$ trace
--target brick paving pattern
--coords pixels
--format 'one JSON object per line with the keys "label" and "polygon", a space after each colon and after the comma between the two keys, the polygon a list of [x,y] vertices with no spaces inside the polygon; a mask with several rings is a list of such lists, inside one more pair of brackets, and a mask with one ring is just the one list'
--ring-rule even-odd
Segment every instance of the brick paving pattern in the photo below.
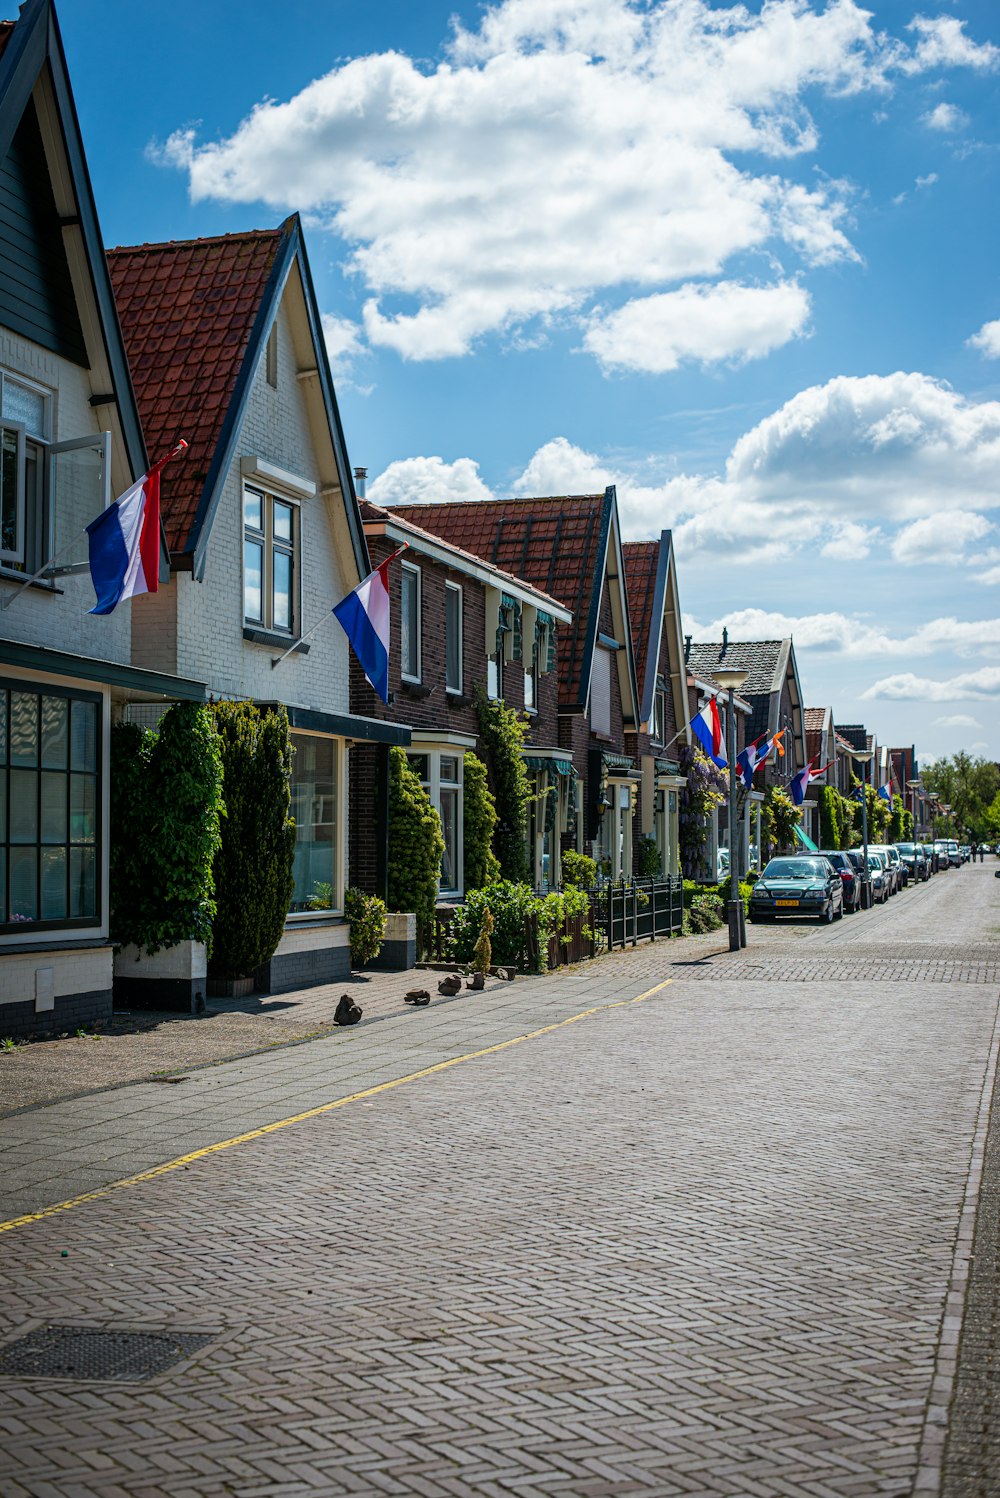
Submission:
{"label": "brick paving pattern", "polygon": [[[990,868],[961,871],[842,924],[854,936],[821,955],[831,933],[796,927],[752,939],[742,963],[705,945],[638,949],[584,970],[507,988],[478,1006],[466,1000],[196,1073],[178,1087],[133,1086],[8,1118],[29,1193],[83,1178],[81,1165],[47,1176],[44,1156],[147,1136],[143,1158],[166,1160],[314,1099],[337,1097],[551,1024],[551,1032],[377,1094],[0,1236],[0,1342],[50,1323],[214,1336],[180,1371],[131,1385],[0,1379],[0,1490],[5,1498],[288,1498],[307,1494],[544,1495],[901,1495],[930,1489],[918,1463],[953,1271],[954,1250],[998,1006],[994,980],[910,982],[903,947],[919,906],[920,939],[906,948],[917,966],[947,966],[965,935],[985,946],[999,906]],[[646,1000],[568,1022],[585,1008],[627,999],[667,977],[672,983]],[[856,942],[871,949],[858,977],[831,978]],[[776,976],[798,962],[828,978],[751,976],[770,952]]]}

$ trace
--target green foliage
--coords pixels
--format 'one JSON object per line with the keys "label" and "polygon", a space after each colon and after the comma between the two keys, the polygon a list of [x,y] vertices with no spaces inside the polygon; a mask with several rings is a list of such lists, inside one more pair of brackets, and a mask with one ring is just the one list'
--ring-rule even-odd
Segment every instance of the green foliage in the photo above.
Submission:
{"label": "green foliage", "polygon": [[345,892],[344,913],[350,929],[350,948],[352,968],[359,969],[375,959],[380,952],[385,933],[386,915],[386,905],[376,896],[368,894],[356,888],[350,888]]}
{"label": "green foliage", "polygon": [[642,836],[639,840],[636,861],[636,872],[638,877],[656,877],[661,873],[659,849],[654,838],[649,836]]}
{"label": "green foliage", "polygon": [[492,951],[491,938],[494,928],[494,923],[491,911],[487,905],[483,911],[479,935],[472,953],[472,965],[473,971],[484,975],[488,973],[492,964]]}
{"label": "green foliage", "polygon": [[561,858],[562,884],[566,887],[574,887],[580,889],[591,889],[595,883],[597,876],[597,865],[595,859],[571,849],[563,852]]}
{"label": "green foliage", "polygon": [[904,840],[906,814],[901,795],[893,796],[888,828],[888,835],[890,843],[897,843]]}
{"label": "green foliage", "polygon": [[801,821],[802,813],[800,808],[796,807],[788,794],[780,788],[772,785],[767,788],[761,808],[761,832],[765,861],[778,852],[792,847],[795,839],[794,828]]}
{"label": "green foliage", "polygon": [[111,747],[111,937],[116,946],[133,944],[151,954],[186,940],[204,942],[211,953],[216,910],[213,863],[220,845],[220,819],[223,815],[221,749],[209,708],[181,702],[168,709],[156,733],[130,724],[115,725]]}
{"label": "green foliage", "polygon": [[498,817],[494,845],[503,879],[517,882],[526,879],[529,873],[526,847],[529,803],[531,799],[531,790],[523,755],[526,720],[502,701],[490,701],[478,690],[476,701],[481,736]]}
{"label": "green foliage", "polygon": [[402,749],[394,746],[390,752],[388,863],[388,905],[391,910],[416,913],[419,926],[426,930],[433,922],[441,863],[445,847],[438,814]]}
{"label": "green foliage", "polygon": [[718,929],[725,924],[725,906],[723,900],[713,890],[707,889],[694,897],[689,908],[684,911],[684,934],[698,934]]}
{"label": "green foliage", "polygon": [[217,907],[213,930],[212,972],[227,977],[249,977],[273,955],[281,939],[294,887],[293,872],[295,826],[289,815],[292,752],[285,709],[263,710],[248,702],[217,702],[212,708],[221,746],[226,815],[214,867]]}
{"label": "green foliage", "polygon": [[687,778],[679,798],[679,845],[683,872],[687,878],[694,878],[702,869],[708,829],[708,818],[725,799],[727,788],[725,776],[701,750],[683,745],[679,755],[679,763]]}
{"label": "green foliage", "polygon": [[464,904],[456,910],[449,929],[454,961],[464,965],[475,964],[476,947],[488,912],[493,923],[490,933],[493,962],[526,970],[532,967],[530,932],[536,922],[538,935],[536,971],[545,971],[549,939],[565,919],[587,914],[590,907],[588,895],[572,887],[538,898],[528,884],[501,880],[487,888],[470,892]]}
{"label": "green foliage", "polygon": [[1000,771],[994,762],[981,758],[973,759],[966,751],[959,751],[955,756],[939,760],[931,767],[921,772],[921,780],[926,791],[936,796],[951,808],[950,816],[935,819],[935,832],[947,836],[960,832],[981,841],[994,839],[998,834],[990,830],[995,824],[994,803],[1000,795]]}
{"label": "green foliage", "polygon": [[493,848],[498,820],[497,807],[489,787],[486,765],[473,752],[465,752],[464,759],[463,805],[464,829],[464,878],[466,890],[480,888],[500,878],[500,865]]}

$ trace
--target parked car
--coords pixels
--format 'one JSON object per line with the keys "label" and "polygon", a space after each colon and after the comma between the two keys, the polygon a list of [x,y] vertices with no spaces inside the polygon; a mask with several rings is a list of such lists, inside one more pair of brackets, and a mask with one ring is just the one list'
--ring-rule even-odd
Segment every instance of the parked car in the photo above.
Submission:
{"label": "parked car", "polygon": [[847,851],[835,850],[830,851],[821,849],[820,854],[827,859],[839,874],[842,882],[843,903],[845,912],[855,912],[860,908],[862,883],[860,869],[855,866]]}
{"label": "parked car", "polygon": [[905,884],[904,866],[894,845],[869,844],[870,849],[880,854],[886,863],[889,882],[889,895],[895,895]]}
{"label": "parked car", "polygon": [[961,867],[963,861],[959,846],[956,840],[947,840],[946,845],[950,862],[952,867]]}
{"label": "parked car", "polygon": [[930,871],[927,856],[921,845],[913,843],[900,843],[896,846],[902,861],[906,867],[910,878],[917,882],[926,882],[930,876]]}
{"label": "parked car", "polygon": [[963,862],[969,862],[971,858],[971,845],[965,844],[959,844],[959,851]]}
{"label": "parked car", "polygon": [[873,893],[873,903],[886,903],[889,897],[891,879],[883,855],[869,848],[868,861]]}
{"label": "parked car", "polygon": [[774,919],[784,915],[815,915],[828,923],[843,916],[844,900],[841,878],[828,859],[818,854],[771,858],[754,887],[750,902],[750,918],[753,923]]}
{"label": "parked car", "polygon": [[923,843],[919,845],[922,849],[927,860],[929,875],[937,873],[940,867],[938,851],[933,843]]}

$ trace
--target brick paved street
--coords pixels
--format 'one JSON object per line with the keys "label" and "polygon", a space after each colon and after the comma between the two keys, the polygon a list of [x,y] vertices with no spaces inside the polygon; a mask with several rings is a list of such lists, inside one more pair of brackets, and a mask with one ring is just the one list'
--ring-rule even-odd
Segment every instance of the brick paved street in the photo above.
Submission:
{"label": "brick paved street", "polygon": [[[732,956],[707,943],[644,947],[598,964],[199,1071],[173,1086],[143,1083],[18,1113],[0,1123],[6,1219],[96,1191],[94,1198],[0,1234],[0,1492],[4,1498],[291,1498],[298,1494],[857,1495],[937,1492],[996,1049],[1000,885],[989,866],[964,868],[831,928],[752,928],[748,953]],[[3,1374],[4,1356],[19,1335],[47,1324],[208,1336],[166,1372],[119,1382]],[[103,1187],[184,1156],[194,1158],[138,1183]],[[200,1153],[253,1130],[258,1137]]]}

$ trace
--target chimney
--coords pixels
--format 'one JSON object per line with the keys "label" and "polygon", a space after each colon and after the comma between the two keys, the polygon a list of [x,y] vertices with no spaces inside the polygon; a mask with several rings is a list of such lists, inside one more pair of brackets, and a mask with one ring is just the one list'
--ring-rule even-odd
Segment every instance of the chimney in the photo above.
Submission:
{"label": "chimney", "polygon": [[363,467],[355,467],[354,472],[355,488],[358,499],[362,500],[366,498],[366,490],[367,468]]}
{"label": "chimney", "polygon": [[684,636],[684,659],[686,665],[688,662],[692,640],[692,636],[689,634]]}
{"label": "chimney", "polygon": [[726,653],[728,646],[728,631],[727,627],[724,627],[722,633],[722,648],[720,654],[720,662]]}

